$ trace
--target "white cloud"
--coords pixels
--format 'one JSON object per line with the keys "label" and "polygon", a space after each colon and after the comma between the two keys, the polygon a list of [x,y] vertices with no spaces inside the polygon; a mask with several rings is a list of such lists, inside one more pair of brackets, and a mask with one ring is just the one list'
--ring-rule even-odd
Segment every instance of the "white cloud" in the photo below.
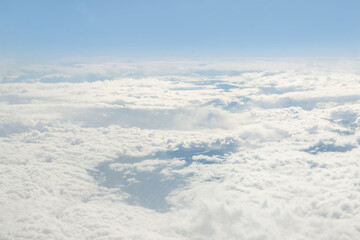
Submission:
{"label": "white cloud", "polygon": [[0,210],[0,238],[59,239],[68,238],[133,239],[356,239],[360,230],[360,188],[358,167],[360,136],[360,116],[359,73],[351,67],[357,61],[288,62],[261,60],[221,61],[217,63],[209,60],[205,63],[196,60],[172,62],[167,65],[162,62],[90,63],[73,65],[39,66],[24,67],[21,74],[3,72],[0,87]]}

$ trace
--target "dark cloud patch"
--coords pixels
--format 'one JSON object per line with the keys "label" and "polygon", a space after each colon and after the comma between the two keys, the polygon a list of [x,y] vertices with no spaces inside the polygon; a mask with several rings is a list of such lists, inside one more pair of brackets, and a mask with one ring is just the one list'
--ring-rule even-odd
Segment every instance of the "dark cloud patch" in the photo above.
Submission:
{"label": "dark cloud patch", "polygon": [[[166,168],[173,170],[181,169],[187,167],[192,164],[216,164],[220,162],[214,160],[202,159],[201,156],[223,156],[235,151],[239,145],[238,141],[231,138],[226,138],[210,143],[194,143],[187,146],[179,145],[174,149],[163,151],[159,151],[153,154],[140,157],[125,155],[119,157],[112,162],[107,162],[97,166],[96,171],[89,171],[99,182],[102,185],[108,188],[119,188],[130,195],[126,200],[129,204],[138,205],[160,211],[167,211],[171,207],[166,200],[166,197],[174,190],[182,186],[186,185],[186,176],[173,173],[170,177],[163,174],[162,171]],[[119,170],[111,168],[111,164],[116,163],[129,164],[140,163],[144,161],[155,160],[172,160],[175,159],[182,160],[184,164],[173,166],[170,164],[158,164],[152,171],[141,171],[135,168],[128,168]],[[192,157],[199,156],[195,159]]]}
{"label": "dark cloud patch", "polygon": [[320,142],[306,149],[304,149],[304,151],[315,155],[319,153],[326,152],[345,152],[350,151],[354,148],[356,147],[356,146],[348,144],[342,145],[336,145],[332,143],[326,144],[328,143]]}
{"label": "dark cloud patch", "polygon": [[187,130],[213,128],[230,128],[229,123],[231,120],[222,112],[212,109],[203,109],[200,111],[196,109],[143,109],[121,108],[91,108],[87,109],[75,109],[70,112],[67,112],[64,117],[80,122],[89,127],[106,127],[110,125],[118,125],[125,128],[136,127],[143,129],[176,129]]}
{"label": "dark cloud patch", "polygon": [[7,137],[13,134],[17,134],[30,131],[30,127],[27,125],[21,122],[4,122],[0,123],[0,137]]}
{"label": "dark cloud patch", "polygon": [[227,102],[219,98],[206,102],[203,106],[210,106],[219,107],[224,110],[231,112],[240,112],[250,108],[253,105],[249,104],[251,102],[251,98],[245,97],[237,97],[239,98],[232,100],[234,101]]}
{"label": "dark cloud patch", "polygon": [[323,103],[328,103],[332,102],[337,104],[342,105],[349,102],[355,102],[359,100],[360,100],[360,95],[349,95],[345,96],[336,96],[316,97],[300,99],[296,99],[289,97],[284,97],[279,99],[275,101],[267,101],[269,102],[261,101],[255,102],[255,104],[262,108],[266,109],[283,108],[296,107],[300,107],[305,110],[311,110],[319,106],[318,105],[318,104]]}
{"label": "dark cloud patch", "polygon": [[0,102],[6,102],[10,105],[23,104],[30,104],[34,102],[32,101],[48,101],[52,100],[52,99],[44,97],[32,97],[13,95],[3,95],[1,96],[0,97]]}
{"label": "dark cloud patch", "polygon": [[224,91],[228,92],[232,89],[240,88],[239,86],[230,84],[225,84],[225,83],[223,84],[218,84],[217,83],[216,88],[221,89],[225,90]]}
{"label": "dark cloud patch", "polygon": [[329,120],[342,126],[351,128],[352,129],[356,128],[357,126],[356,122],[358,115],[357,113],[352,111],[346,110],[341,110],[339,111],[333,111]]}
{"label": "dark cloud patch", "polygon": [[273,85],[266,87],[260,87],[258,88],[262,91],[260,92],[267,95],[274,94],[284,94],[290,92],[294,92],[305,91],[314,90],[312,89],[306,89],[293,86],[291,87],[282,88],[278,88]]}

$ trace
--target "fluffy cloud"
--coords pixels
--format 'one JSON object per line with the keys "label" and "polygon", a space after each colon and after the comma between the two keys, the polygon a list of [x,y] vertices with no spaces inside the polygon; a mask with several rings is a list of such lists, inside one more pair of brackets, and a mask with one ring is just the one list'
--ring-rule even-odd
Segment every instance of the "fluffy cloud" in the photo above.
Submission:
{"label": "fluffy cloud", "polygon": [[195,61],[151,62],[89,63],[70,65],[25,66],[19,71],[2,72],[0,88],[0,194],[0,238],[59,239],[69,238],[130,239],[355,239],[360,233],[360,187],[358,166],[360,135],[360,102],[359,73],[352,67],[357,61],[288,62],[260,60],[214,61],[201,62]]}

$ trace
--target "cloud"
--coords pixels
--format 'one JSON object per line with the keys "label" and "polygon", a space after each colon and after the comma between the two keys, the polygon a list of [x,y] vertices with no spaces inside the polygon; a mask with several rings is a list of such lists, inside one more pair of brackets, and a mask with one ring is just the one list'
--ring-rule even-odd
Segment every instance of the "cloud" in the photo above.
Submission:
{"label": "cloud", "polygon": [[67,82],[92,82],[127,77],[133,78],[155,76],[173,76],[177,77],[186,76],[191,76],[195,78],[225,76],[242,76],[261,80],[264,77],[270,77],[274,75],[281,77],[281,73],[287,73],[292,72],[295,77],[298,72],[307,73],[313,71],[324,75],[328,73],[337,74],[341,74],[345,73],[349,75],[359,73],[356,67],[357,59],[305,59],[267,58],[262,59],[246,58],[226,58],[174,59],[170,58],[148,59],[142,59],[90,58],[75,58],[73,59],[65,59],[49,64],[29,64],[19,63],[11,59],[0,60],[3,63],[0,69],[1,82],[5,83],[20,82],[42,82],[46,83]]}
{"label": "cloud", "polygon": [[293,62],[254,60],[208,62],[194,61],[173,61],[167,65],[160,61],[67,64],[26,66],[17,73],[15,67],[3,72],[0,87],[0,147],[0,238],[50,239],[49,238],[149,239],[355,239],[359,235],[360,209],[358,158],[360,152],[358,71],[351,67],[357,61]]}
{"label": "cloud", "polygon": [[224,128],[226,129],[233,128],[236,123],[236,116],[232,116],[232,114],[218,109],[205,108],[199,109],[160,109],[156,110],[144,109],[118,108],[103,108],[101,109],[87,109],[84,111],[78,111],[74,110],[75,114],[71,118],[75,121],[83,122],[87,126],[99,127],[101,126],[105,127],[112,124],[119,125],[123,127],[135,127],[149,129],[182,129],[187,130],[209,128]]}

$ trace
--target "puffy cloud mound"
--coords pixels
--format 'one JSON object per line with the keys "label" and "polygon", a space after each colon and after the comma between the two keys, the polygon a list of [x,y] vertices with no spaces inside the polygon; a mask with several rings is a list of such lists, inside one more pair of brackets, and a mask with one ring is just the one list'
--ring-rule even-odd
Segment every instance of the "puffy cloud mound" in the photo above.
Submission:
{"label": "puffy cloud mound", "polygon": [[168,62],[125,62],[42,65],[27,66],[1,72],[0,99],[0,238],[9,239],[258,239],[357,239],[360,234],[360,173],[358,160],[360,156],[360,74],[354,67],[356,60],[307,62],[255,60],[213,61],[202,62],[193,60]]}

